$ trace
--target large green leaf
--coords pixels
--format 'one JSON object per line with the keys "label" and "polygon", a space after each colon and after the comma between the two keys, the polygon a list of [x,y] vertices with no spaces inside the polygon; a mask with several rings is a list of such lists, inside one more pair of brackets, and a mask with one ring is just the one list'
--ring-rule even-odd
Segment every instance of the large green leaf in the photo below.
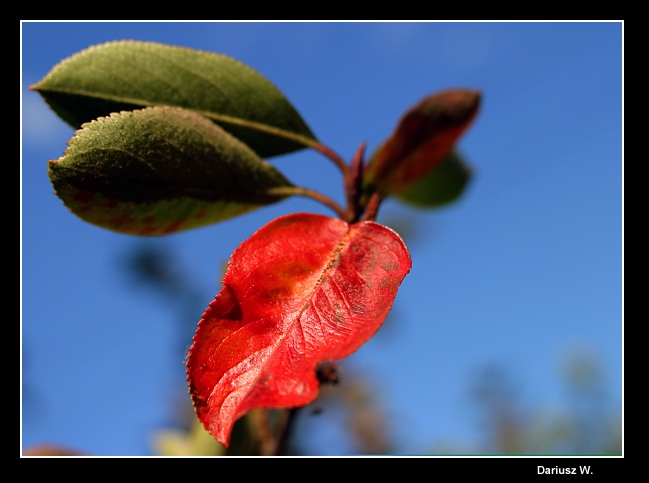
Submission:
{"label": "large green leaf", "polygon": [[115,41],[88,48],[60,62],[39,82],[32,86],[61,118],[76,128],[83,123],[111,113],[157,105],[172,105],[200,112],[246,143],[263,158],[298,150],[315,141],[315,137],[300,115],[277,87],[255,70],[226,55],[151,42]]}
{"label": "large green leaf", "polygon": [[397,199],[412,205],[428,208],[442,207],[455,201],[464,193],[472,174],[470,167],[464,161],[457,152],[453,151],[432,171],[411,185],[407,189],[396,196]]}
{"label": "large green leaf", "polygon": [[201,115],[181,108],[162,106],[118,113],[85,124],[75,134],[62,157],[49,163],[49,175],[57,194],[71,211],[86,221],[115,231],[139,235],[160,235],[214,223],[280,200],[286,196],[286,188],[293,186],[278,170],[258,156],[246,145]]}

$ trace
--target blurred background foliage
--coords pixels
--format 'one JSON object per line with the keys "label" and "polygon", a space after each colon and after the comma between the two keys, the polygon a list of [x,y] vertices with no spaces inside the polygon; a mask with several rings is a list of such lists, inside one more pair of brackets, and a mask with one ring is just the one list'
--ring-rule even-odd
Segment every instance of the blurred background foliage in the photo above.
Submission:
{"label": "blurred background foliage", "polygon": [[[526,386],[535,381],[519,381],[515,369],[497,361],[478,368],[466,385],[466,398],[471,405],[480,439],[475,441],[433,440],[419,453],[426,455],[515,455],[519,454],[618,455],[622,453],[622,409],[606,390],[607,385],[596,355],[586,348],[577,348],[557,361],[557,375],[564,388],[564,399],[558,407],[533,407],[523,401]],[[394,436],[398,430],[383,407],[373,383],[378,375],[367,375],[347,361],[340,361],[340,382],[333,385],[323,385],[318,400],[296,412],[289,439],[281,451],[286,455],[402,455]],[[117,265],[136,296],[146,295],[151,303],[162,303],[177,313],[179,345],[172,352],[179,360],[183,360],[196,326],[196,308],[203,304],[202,295],[191,276],[183,270],[179,254],[169,245],[156,240],[133,243]],[[186,385],[182,385],[169,393],[177,395],[167,425],[151,436],[152,454],[163,456],[198,456],[252,454],[265,454],[250,432],[250,418],[260,417],[260,411],[249,414],[236,424],[231,447],[227,451],[207,433],[194,415]],[[71,449],[48,445],[27,450],[25,454],[83,454],[83,448]],[[406,237],[417,237],[412,219],[394,220]],[[41,405],[47,403],[34,398],[38,391],[26,378],[26,403]],[[384,337],[389,330],[379,331],[375,337]],[[276,411],[263,416],[277,417]],[[393,312],[398,313],[398,299]]]}

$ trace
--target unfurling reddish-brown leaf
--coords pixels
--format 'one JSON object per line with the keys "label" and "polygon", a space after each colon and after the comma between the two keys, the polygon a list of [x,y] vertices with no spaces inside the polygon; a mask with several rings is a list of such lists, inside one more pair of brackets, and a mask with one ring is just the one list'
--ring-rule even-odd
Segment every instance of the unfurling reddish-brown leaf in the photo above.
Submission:
{"label": "unfurling reddish-brown leaf", "polygon": [[259,230],[234,251],[220,292],[201,317],[187,360],[187,374],[190,391],[196,412],[206,429],[223,445],[228,446],[232,428],[236,420],[252,409],[260,407],[277,408],[299,407],[311,403],[318,395],[317,365],[325,361],[342,359],[355,351],[379,329],[391,307],[399,286],[411,267],[411,256],[399,235],[385,226],[369,221],[349,224],[339,219],[313,214],[300,213],[277,218]]}
{"label": "unfurling reddish-brown leaf", "polygon": [[398,124],[394,132],[377,150],[370,159],[364,181],[383,195],[398,194],[430,172],[442,162],[452,150],[457,140],[468,127],[478,111],[481,95],[479,91],[464,89],[451,89],[428,96],[407,111]]}

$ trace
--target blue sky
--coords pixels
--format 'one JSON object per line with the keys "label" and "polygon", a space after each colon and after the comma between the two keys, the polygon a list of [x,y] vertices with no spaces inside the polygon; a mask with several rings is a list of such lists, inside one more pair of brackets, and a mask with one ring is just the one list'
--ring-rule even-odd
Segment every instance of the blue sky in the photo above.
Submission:
{"label": "blue sky", "polygon": [[[399,453],[422,454],[441,441],[464,447],[478,446],[482,436],[468,394],[470,380],[488,364],[506,366],[526,409],[561,411],[566,401],[560,366],[571,354],[587,352],[597,359],[605,389],[602,399],[614,412],[621,413],[623,392],[623,24],[619,22],[288,22],[23,22],[21,29],[22,80],[21,241],[22,448],[38,442],[58,443],[100,456],[151,455],[154,434],[168,426],[176,404],[186,396],[181,348],[189,346],[195,323],[219,289],[221,268],[237,245],[276,216],[298,211],[332,214],[328,209],[308,199],[292,199],[223,223],[163,238],[138,239],[89,225],[68,212],[53,192],[47,173],[47,161],[60,157],[72,132],[28,86],[40,80],[59,61],[91,45],[122,38],[155,41],[227,54],[258,70],[282,90],[320,140],[349,160],[362,140],[370,152],[390,134],[403,112],[429,93],[452,87],[478,88],[483,94],[482,110],[457,147],[475,173],[461,201],[440,210],[418,210],[390,200],[383,205],[377,221],[411,229],[402,234],[412,253],[413,269],[403,282],[386,326],[375,337],[341,365],[369,380],[390,423],[392,436]],[[179,310],[129,281],[119,266],[124,256],[141,243],[172,249],[199,295],[194,317],[179,329]],[[337,168],[317,153],[307,150],[271,160],[295,183],[321,190],[343,202]],[[309,446],[315,455],[342,452],[334,435],[323,434]]]}

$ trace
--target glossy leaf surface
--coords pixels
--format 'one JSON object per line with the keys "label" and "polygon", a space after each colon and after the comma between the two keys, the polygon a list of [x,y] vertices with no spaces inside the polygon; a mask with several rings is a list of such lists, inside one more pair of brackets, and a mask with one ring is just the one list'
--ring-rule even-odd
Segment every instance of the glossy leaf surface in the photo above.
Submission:
{"label": "glossy leaf surface", "polygon": [[455,89],[437,93],[425,98],[408,111],[399,122],[394,132],[375,152],[369,161],[364,180],[367,186],[383,195],[398,194],[425,176],[438,166],[452,150],[457,140],[465,131],[477,113],[480,101],[480,93],[473,90]]}
{"label": "glossy leaf surface", "polygon": [[39,82],[31,87],[38,92],[61,118],[76,128],[85,122],[123,110],[131,110],[158,105],[176,106],[200,112],[246,143],[260,156],[268,157],[305,148],[304,144],[287,139],[285,135],[315,139],[308,126],[280,90],[261,74],[244,64],[226,55],[150,42],[128,41],[114,41],[90,47],[60,62]]}
{"label": "glossy leaf surface", "polygon": [[261,159],[244,144],[204,117],[191,111],[172,107],[155,107],[119,113],[84,124],[75,134],[62,157],[49,163],[49,175],[56,193],[73,213],[88,222],[115,231],[137,235],[160,235],[202,226],[233,217],[267,204],[279,201],[283,197],[269,193],[273,189],[291,187],[291,183],[271,165]]}
{"label": "glossy leaf surface", "polygon": [[299,213],[277,218],[259,230],[234,251],[220,292],[202,316],[187,361],[187,372],[190,390],[197,415],[210,433],[224,445],[228,445],[233,423],[250,410],[258,407],[279,408],[299,407],[310,403],[317,397],[319,385],[315,369],[320,362],[342,359],[353,353],[379,329],[391,307],[399,286],[411,267],[411,259],[405,244],[393,230],[374,222],[366,221],[353,224],[320,215]]}
{"label": "glossy leaf surface", "polygon": [[442,207],[455,201],[464,193],[472,175],[471,170],[457,152],[451,152],[437,167],[396,196],[399,200],[415,206],[430,208]]}

